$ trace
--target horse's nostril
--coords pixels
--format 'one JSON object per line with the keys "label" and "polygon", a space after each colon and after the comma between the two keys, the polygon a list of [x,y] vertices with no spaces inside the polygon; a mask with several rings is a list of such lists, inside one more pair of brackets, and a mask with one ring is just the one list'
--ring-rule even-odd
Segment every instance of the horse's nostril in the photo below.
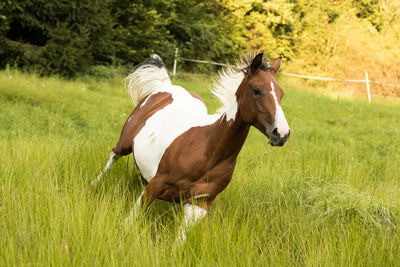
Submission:
{"label": "horse's nostril", "polygon": [[272,133],[273,133],[274,136],[279,136],[277,128],[275,128]]}

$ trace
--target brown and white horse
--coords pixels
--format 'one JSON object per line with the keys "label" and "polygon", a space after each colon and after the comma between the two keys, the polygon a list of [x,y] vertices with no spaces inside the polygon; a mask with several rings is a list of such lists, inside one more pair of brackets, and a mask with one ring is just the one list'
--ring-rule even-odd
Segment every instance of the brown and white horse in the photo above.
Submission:
{"label": "brown and white horse", "polygon": [[249,132],[250,126],[254,126],[265,135],[273,146],[282,146],[289,138],[290,130],[280,104],[283,92],[275,80],[275,76],[280,67],[281,58],[277,58],[271,65],[264,61],[262,52],[253,58],[244,59],[236,68],[228,67],[214,83],[213,93],[221,100],[222,106],[216,114],[209,115],[205,105],[199,96],[180,87],[172,84],[161,58],[156,54],[141,64],[127,77],[129,90],[132,100],[137,106],[127,120],[122,130],[118,144],[112,150],[109,161],[103,171],[92,184],[99,182],[102,176],[120,157],[133,153],[135,162],[144,180],[148,183],[127,220],[128,222],[142,206],[151,204],[155,199],[178,202],[184,201],[184,212],[185,220],[181,228],[180,240],[185,240],[185,231],[199,219],[205,216],[213,200],[230,182],[236,163],[237,157]]}

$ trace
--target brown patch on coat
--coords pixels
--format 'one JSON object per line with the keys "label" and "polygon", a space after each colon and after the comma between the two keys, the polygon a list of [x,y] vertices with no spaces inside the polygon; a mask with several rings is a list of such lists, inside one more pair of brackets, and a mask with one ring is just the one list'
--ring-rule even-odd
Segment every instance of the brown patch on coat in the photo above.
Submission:
{"label": "brown patch on coat", "polygon": [[[170,93],[163,92],[159,92],[151,96],[147,99],[146,97],[142,99],[126,121],[122,129],[119,141],[115,147],[111,150],[118,155],[127,155],[133,152],[133,148],[134,146],[133,142],[134,138],[139,132],[143,127],[148,119],[152,116],[158,111],[162,109],[166,106],[172,103],[173,99]],[[141,105],[147,100],[146,104],[142,108]]]}
{"label": "brown patch on coat", "polygon": [[250,126],[245,123],[240,119],[227,122],[225,115],[211,125],[200,127],[194,127],[175,139],[165,152],[160,162],[157,173],[146,188],[147,203],[151,203],[155,199],[159,199],[176,202],[184,201],[190,203],[197,195],[202,197],[195,202],[202,202],[201,207],[208,209],[211,203],[218,194],[226,188],[232,177],[238,155],[248,134]]}

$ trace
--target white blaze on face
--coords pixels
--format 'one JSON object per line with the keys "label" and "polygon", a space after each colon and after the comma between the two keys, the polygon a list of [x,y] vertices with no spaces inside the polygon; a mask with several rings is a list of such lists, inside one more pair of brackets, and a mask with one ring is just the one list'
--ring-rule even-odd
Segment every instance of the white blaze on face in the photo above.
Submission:
{"label": "white blaze on face", "polygon": [[280,136],[282,138],[289,133],[290,128],[289,127],[283,111],[277,99],[276,93],[275,91],[275,87],[272,81],[271,82],[270,84],[272,89],[271,93],[274,99],[275,104],[276,108],[273,129],[276,129]]}

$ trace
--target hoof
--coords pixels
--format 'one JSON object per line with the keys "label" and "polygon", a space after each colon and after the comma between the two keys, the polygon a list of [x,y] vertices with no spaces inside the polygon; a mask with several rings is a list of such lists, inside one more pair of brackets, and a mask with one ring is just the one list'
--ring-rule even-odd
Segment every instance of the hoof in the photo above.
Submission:
{"label": "hoof", "polygon": [[184,230],[180,230],[180,232],[177,238],[175,239],[174,246],[178,247],[185,244],[187,239],[186,236],[186,234]]}
{"label": "hoof", "polygon": [[93,187],[98,186],[96,185],[100,182],[102,175],[101,173],[100,175],[98,175],[96,179],[92,180],[91,185]]}
{"label": "hoof", "polygon": [[129,216],[125,219],[124,224],[126,231],[130,232],[128,231],[130,231],[130,226],[131,228],[133,216],[129,215],[131,216]]}

